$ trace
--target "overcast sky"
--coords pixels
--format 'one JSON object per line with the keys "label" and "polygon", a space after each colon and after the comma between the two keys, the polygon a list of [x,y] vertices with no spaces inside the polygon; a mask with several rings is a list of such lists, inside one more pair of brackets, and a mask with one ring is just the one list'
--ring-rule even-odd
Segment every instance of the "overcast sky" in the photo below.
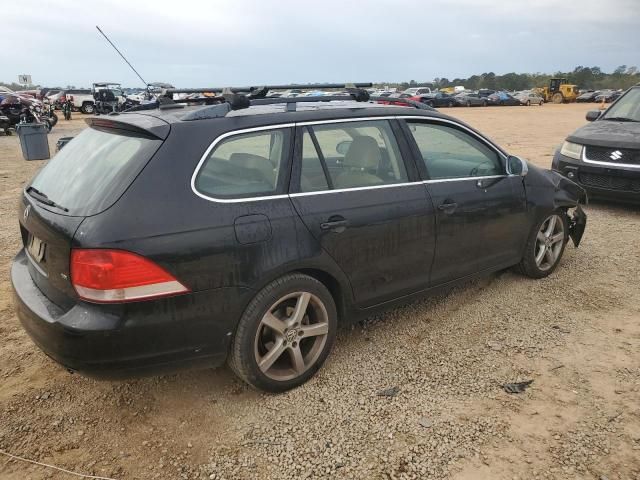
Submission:
{"label": "overcast sky", "polygon": [[115,81],[129,87],[142,84],[94,27],[99,24],[148,82],[161,81],[180,87],[191,87],[326,81],[429,81],[436,77],[466,77],[474,73],[547,72],[573,69],[576,65],[599,66],[607,72],[622,64],[640,66],[640,0],[358,0],[295,1],[291,0],[184,0],[177,2],[154,0],[22,0],[3,10],[0,82],[17,81],[18,74],[31,74],[35,84],[88,86],[95,81]]}

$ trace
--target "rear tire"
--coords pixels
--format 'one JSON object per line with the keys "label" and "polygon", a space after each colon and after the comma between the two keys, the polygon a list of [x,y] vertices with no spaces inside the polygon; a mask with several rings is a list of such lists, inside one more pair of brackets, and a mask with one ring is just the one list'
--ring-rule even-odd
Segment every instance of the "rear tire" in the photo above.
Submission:
{"label": "rear tire", "polygon": [[530,100],[528,100],[527,99],[526,106],[530,106],[531,104]]}
{"label": "rear tire", "polygon": [[296,273],[284,276],[266,285],[249,303],[238,324],[232,343],[228,361],[231,368],[242,380],[255,388],[271,392],[282,392],[296,387],[306,382],[319,370],[329,354],[335,340],[337,327],[337,310],[331,294],[321,282],[306,275]]}
{"label": "rear tire", "polygon": [[555,271],[561,259],[569,237],[568,232],[568,220],[566,212],[562,210],[556,210],[550,214],[546,215],[541,219],[532,230],[526,243],[524,256],[518,266],[520,272],[528,277],[537,279],[546,277]]}
{"label": "rear tire", "polygon": [[558,92],[556,92],[552,97],[552,102],[555,104],[560,104],[564,102],[564,98],[562,94]]}

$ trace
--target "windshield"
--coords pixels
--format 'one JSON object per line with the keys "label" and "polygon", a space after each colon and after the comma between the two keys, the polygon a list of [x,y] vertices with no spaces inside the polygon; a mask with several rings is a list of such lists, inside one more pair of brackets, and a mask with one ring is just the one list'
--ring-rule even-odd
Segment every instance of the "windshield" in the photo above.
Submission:
{"label": "windshield", "polygon": [[632,88],[607,110],[602,119],[623,118],[640,122],[640,88]]}
{"label": "windshield", "polygon": [[162,143],[161,141],[122,130],[99,130],[95,128],[87,128],[70,142],[36,175],[30,186],[38,192],[46,196],[47,201],[54,202],[61,211],[68,210],[70,216],[85,216],[97,214],[109,207],[119,198]]}

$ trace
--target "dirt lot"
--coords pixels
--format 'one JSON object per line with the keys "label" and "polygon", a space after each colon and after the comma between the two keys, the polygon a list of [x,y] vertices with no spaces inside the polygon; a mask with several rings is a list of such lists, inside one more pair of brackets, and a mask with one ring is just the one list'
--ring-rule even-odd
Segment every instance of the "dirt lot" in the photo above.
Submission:
{"label": "dirt lot", "polygon": [[[588,206],[589,223],[581,248],[568,247],[559,270],[547,280],[533,281],[507,271],[444,294],[390,312],[340,334],[333,354],[317,377],[303,387],[281,396],[265,395],[248,389],[225,370],[188,372],[170,376],[122,382],[98,382],[67,373],[39,351],[22,330],[14,313],[8,273],[12,257],[19,248],[16,205],[22,186],[43,163],[22,161],[16,137],[0,137],[0,450],[79,472],[120,479],[245,479],[254,478],[453,479],[640,479],[640,211],[633,207],[596,203]],[[584,123],[585,105],[547,105],[540,107],[470,108],[447,111],[485,132],[510,151],[549,168],[553,148],[572,130]],[[53,470],[0,456],[0,479],[76,478]],[[59,122],[50,139],[78,132],[83,126],[78,113],[72,122]],[[510,396],[499,387],[505,382],[535,380],[525,393]],[[378,396],[379,391],[392,387],[400,389],[395,397]]]}

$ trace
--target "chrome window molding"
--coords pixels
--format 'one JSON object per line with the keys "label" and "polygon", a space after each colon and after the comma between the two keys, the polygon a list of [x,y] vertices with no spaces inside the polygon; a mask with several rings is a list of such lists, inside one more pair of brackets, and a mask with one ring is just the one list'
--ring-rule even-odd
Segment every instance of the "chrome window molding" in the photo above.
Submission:
{"label": "chrome window molding", "polygon": [[214,140],[205,151],[197,165],[191,178],[191,188],[195,195],[206,200],[217,203],[240,203],[316,195],[320,195],[345,192],[389,188],[419,184],[426,184],[459,181],[478,180],[507,177],[512,175],[500,175],[421,180],[414,182],[407,182],[359,187],[284,194],[278,194],[249,197],[228,198],[212,197],[198,191],[195,186],[197,176],[202,166],[215,147],[224,140],[233,136],[256,132],[267,131],[276,129],[327,124],[382,120],[425,120],[432,123],[446,123],[462,129],[494,150],[506,162],[507,156],[499,147],[489,140],[481,136],[472,130],[456,122],[444,118],[408,115],[395,115],[393,116],[381,116],[348,118],[277,124],[231,131],[221,135]]}
{"label": "chrome window molding", "polygon": [[227,132],[217,137],[206,150],[197,165],[191,178],[191,189],[197,196],[209,201],[221,203],[238,203],[254,201],[288,198],[288,194],[278,194],[250,197],[226,198],[212,197],[198,191],[195,186],[195,182],[198,174],[202,166],[215,147],[224,140],[230,137],[243,134],[257,132],[286,128],[295,127],[295,123],[286,123],[282,124],[255,127]]}
{"label": "chrome window molding", "polygon": [[421,184],[424,181],[417,181],[415,182],[407,182],[388,184],[367,186],[363,187],[354,187],[338,189],[324,190],[314,191],[310,192],[306,192],[290,193],[289,196],[292,197],[298,197],[314,195],[336,193],[342,193],[351,191],[372,190],[374,189],[389,188],[405,186]]}

